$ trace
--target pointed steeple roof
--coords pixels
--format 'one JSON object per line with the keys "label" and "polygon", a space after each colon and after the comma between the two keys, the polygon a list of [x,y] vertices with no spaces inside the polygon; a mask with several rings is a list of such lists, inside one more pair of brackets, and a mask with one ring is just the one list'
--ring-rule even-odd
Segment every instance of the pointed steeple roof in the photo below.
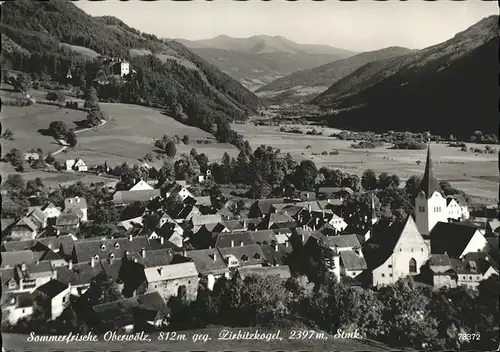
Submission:
{"label": "pointed steeple roof", "polygon": [[372,195],[371,200],[371,205],[372,215],[372,219],[377,219],[377,217],[374,198]]}
{"label": "pointed steeple roof", "polygon": [[433,168],[433,164],[431,156],[430,144],[428,147],[426,165],[424,175],[420,185],[420,191],[424,192],[428,200],[432,196],[435,191],[442,193],[441,188],[437,179],[434,175]]}

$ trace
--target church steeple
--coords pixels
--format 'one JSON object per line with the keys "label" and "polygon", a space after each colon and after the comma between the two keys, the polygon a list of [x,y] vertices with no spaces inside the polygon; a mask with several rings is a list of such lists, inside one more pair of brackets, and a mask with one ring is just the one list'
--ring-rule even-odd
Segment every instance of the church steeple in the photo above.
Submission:
{"label": "church steeple", "polygon": [[371,207],[372,213],[371,220],[371,224],[374,225],[378,220],[376,212],[374,197],[372,195],[371,200]]}
{"label": "church steeple", "polygon": [[428,200],[436,191],[442,193],[442,191],[438,181],[434,175],[433,168],[433,164],[431,156],[431,150],[430,145],[428,147],[426,165],[424,175],[420,185],[420,191],[424,192]]}

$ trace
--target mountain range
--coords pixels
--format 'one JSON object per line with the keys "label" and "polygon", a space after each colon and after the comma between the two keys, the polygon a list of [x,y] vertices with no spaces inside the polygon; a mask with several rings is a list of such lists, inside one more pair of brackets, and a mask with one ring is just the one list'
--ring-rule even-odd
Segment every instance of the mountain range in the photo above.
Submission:
{"label": "mountain range", "polygon": [[[220,120],[221,114],[229,118],[247,115],[256,111],[262,104],[260,99],[236,81],[177,42],[163,40],[130,27],[118,19],[110,16],[92,17],[69,1],[59,0],[36,2],[25,0],[12,1],[1,4],[2,15],[0,25],[3,41],[8,43],[9,51],[2,53],[2,68],[12,68],[31,73],[52,75],[52,77],[65,76],[69,66],[76,72],[98,55],[128,59],[135,70],[140,71],[140,81],[134,82],[132,94],[137,100],[160,106],[172,104],[185,110],[210,111]],[[118,101],[123,102],[122,97],[115,97]]]}
{"label": "mountain range", "polygon": [[366,64],[351,74],[336,82],[324,92],[312,100],[313,104],[337,109],[337,113],[328,118],[328,122],[333,126],[345,128],[378,131],[396,130],[423,131],[445,134],[451,133],[464,138],[472,135],[474,130],[490,133],[498,133],[498,99],[500,92],[498,81],[498,62],[499,42],[498,25],[499,17],[495,15],[483,19],[445,42],[401,56]]}
{"label": "mountain range", "polygon": [[221,35],[211,39],[193,41],[182,39],[175,39],[206,60],[241,82],[245,86],[252,90],[256,89],[279,78],[297,71],[315,67],[357,54],[354,52],[325,45],[300,44],[281,36],[258,35],[247,38],[237,38]]}
{"label": "mountain range", "polygon": [[347,76],[366,64],[377,61],[409,54],[412,50],[400,47],[390,47],[381,50],[366,52],[355,55],[348,58],[335,61],[311,69],[301,70],[284,77],[278,79],[264,86],[259,88],[256,92],[259,96],[267,101],[275,104],[295,102],[306,102],[310,100],[327,89],[331,85],[337,81]]}

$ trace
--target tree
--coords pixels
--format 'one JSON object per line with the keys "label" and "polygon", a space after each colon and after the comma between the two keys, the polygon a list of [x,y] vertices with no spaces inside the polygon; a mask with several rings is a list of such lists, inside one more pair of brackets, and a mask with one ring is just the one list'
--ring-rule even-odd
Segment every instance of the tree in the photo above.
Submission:
{"label": "tree", "polygon": [[89,125],[93,127],[98,126],[100,125],[103,118],[102,111],[101,113],[100,109],[97,109],[91,108],[87,116],[87,120]]}
{"label": "tree", "polygon": [[395,343],[399,346],[408,346],[416,348],[435,349],[441,348],[443,341],[438,337],[437,320],[430,316],[428,308],[430,301],[427,295],[423,294],[422,290],[413,279],[410,277],[405,279],[401,279],[393,285],[382,288],[379,292],[379,298],[384,308],[382,316],[384,321],[385,335],[385,340]]}
{"label": "tree", "polygon": [[77,138],[76,134],[73,130],[69,130],[66,137],[66,141],[68,142],[69,146],[73,148],[74,147],[77,145]]}
{"label": "tree", "polygon": [[188,144],[190,143],[190,139],[188,135],[184,135],[182,139],[182,142],[187,145]]}
{"label": "tree", "polygon": [[396,175],[389,176],[388,173],[384,172],[379,175],[378,182],[378,189],[384,190],[390,187],[398,187],[400,183],[400,178]]}
{"label": "tree", "polygon": [[175,157],[175,156],[177,152],[176,146],[174,141],[170,140],[165,146],[165,153],[166,153],[168,157],[172,158]]}
{"label": "tree", "polygon": [[49,126],[49,130],[54,137],[55,138],[67,137],[68,129],[66,125],[63,121],[52,121]]}
{"label": "tree", "polygon": [[249,161],[248,157],[243,150],[240,150],[236,160],[236,168],[235,166],[233,181],[237,183],[249,184],[251,181],[249,178],[249,171],[248,169],[249,165]]}
{"label": "tree", "polygon": [[361,180],[361,184],[363,189],[367,191],[374,190],[377,188],[377,177],[375,173],[372,169],[368,169],[363,172]]}
{"label": "tree", "polygon": [[360,183],[360,179],[357,175],[348,173],[346,173],[341,183],[341,186],[350,188],[354,191],[356,192],[360,191],[361,188]]}
{"label": "tree", "polygon": [[7,128],[2,135],[2,138],[8,140],[14,140],[14,135],[13,131]]}
{"label": "tree", "polygon": [[48,100],[54,102],[64,103],[65,99],[65,96],[60,92],[56,92],[52,91],[47,93],[46,98]]}
{"label": "tree", "polygon": [[310,160],[303,160],[299,165],[296,170],[293,178],[293,182],[297,189],[304,190],[312,191],[315,189],[315,185],[316,179],[318,175],[318,171],[314,163]]}
{"label": "tree", "polygon": [[5,159],[13,165],[15,169],[23,167],[24,163],[24,159],[23,155],[20,150],[16,149],[18,148],[13,148],[5,155]]}
{"label": "tree", "polygon": [[414,175],[409,178],[408,179],[405,184],[405,189],[408,195],[413,199],[417,197],[418,193],[420,190],[420,186],[422,178],[419,176]]}
{"label": "tree", "polygon": [[25,189],[25,182],[23,178],[20,174],[11,174],[10,176],[9,174],[5,183],[8,188],[8,189],[20,191]]}
{"label": "tree", "polygon": [[85,95],[85,99],[84,108],[89,109],[89,111],[96,110],[100,110],[99,104],[99,100],[98,96],[97,91],[93,86],[91,86],[86,90]]}

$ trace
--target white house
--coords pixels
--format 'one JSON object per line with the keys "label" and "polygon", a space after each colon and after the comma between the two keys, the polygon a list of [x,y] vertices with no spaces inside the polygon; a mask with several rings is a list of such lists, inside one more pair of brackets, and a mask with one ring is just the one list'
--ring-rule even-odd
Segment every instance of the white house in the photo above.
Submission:
{"label": "white house", "polygon": [[470,218],[468,207],[466,203],[463,199],[452,197],[453,196],[448,196],[446,200],[447,200],[447,205],[448,217],[449,219],[460,220],[466,220]]}
{"label": "white house", "polygon": [[20,319],[30,317],[33,313],[33,297],[31,293],[25,292],[19,293],[4,293],[4,296],[2,300],[2,320],[7,319],[11,325],[15,325]]}
{"label": "white house", "polygon": [[115,63],[111,67],[111,73],[116,75],[120,75],[122,78],[130,73],[130,66],[129,62],[123,61]]}
{"label": "white house", "polygon": [[433,165],[429,146],[428,150],[426,166],[423,178],[420,185],[420,190],[418,195],[415,200],[415,221],[420,234],[424,235],[428,235],[437,222],[448,222],[448,214],[447,201],[443,194],[438,181],[435,177],[433,171]]}
{"label": "white house", "polygon": [[79,158],[75,160],[69,159],[71,160],[66,160],[66,170],[69,171],[80,171],[78,172],[88,171],[88,167],[87,166],[82,159]]}
{"label": "white house", "polygon": [[71,287],[57,280],[52,280],[37,288],[36,292],[39,293],[42,299],[46,303],[42,305],[50,310],[51,320],[54,320],[61,315],[64,310],[69,304],[69,299],[70,295]]}
{"label": "white house", "polygon": [[130,191],[134,191],[147,190],[151,190],[155,189],[148,184],[148,183],[141,179],[133,186],[128,190]]}
{"label": "white house", "polygon": [[460,259],[469,253],[475,253],[479,252],[490,253],[492,250],[491,246],[479,228],[473,225],[461,223],[452,223],[440,222],[435,225],[430,234],[431,254],[446,254],[453,258]]}

